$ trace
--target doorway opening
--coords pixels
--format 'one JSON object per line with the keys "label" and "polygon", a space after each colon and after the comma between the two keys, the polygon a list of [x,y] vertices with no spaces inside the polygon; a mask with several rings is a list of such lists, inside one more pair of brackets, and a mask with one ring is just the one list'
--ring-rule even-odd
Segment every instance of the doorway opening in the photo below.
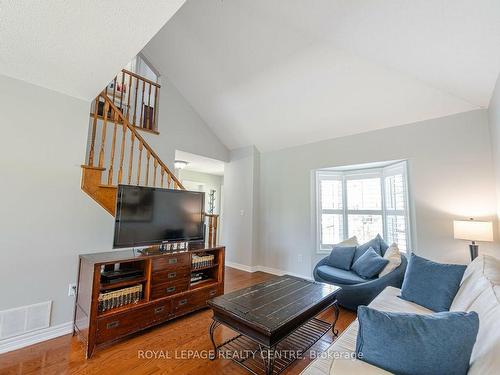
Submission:
{"label": "doorway opening", "polygon": [[225,163],[222,161],[178,150],[175,151],[175,172],[176,176],[187,190],[205,192],[205,213],[218,215],[217,236],[218,242],[221,242],[221,236],[224,219],[223,206],[224,192],[224,169]]}

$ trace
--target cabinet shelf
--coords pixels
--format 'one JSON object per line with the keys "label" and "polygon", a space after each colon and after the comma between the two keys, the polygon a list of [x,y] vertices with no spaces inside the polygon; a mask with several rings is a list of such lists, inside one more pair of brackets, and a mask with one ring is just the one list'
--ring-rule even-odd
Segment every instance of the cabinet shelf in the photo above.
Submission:
{"label": "cabinet shelf", "polygon": [[139,277],[128,279],[121,281],[113,283],[101,283],[100,286],[100,291],[123,288],[129,286],[131,286],[142,283],[146,281],[147,281],[146,277],[142,276],[140,277]]}
{"label": "cabinet shelf", "polygon": [[208,279],[197,281],[193,283],[191,283],[189,289],[191,290],[200,288],[217,284],[217,280],[216,280],[212,278]]}

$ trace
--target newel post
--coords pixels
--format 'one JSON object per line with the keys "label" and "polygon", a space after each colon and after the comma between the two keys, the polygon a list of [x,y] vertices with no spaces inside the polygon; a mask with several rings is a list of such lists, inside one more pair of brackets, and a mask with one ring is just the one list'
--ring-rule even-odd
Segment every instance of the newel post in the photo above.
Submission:
{"label": "newel post", "polygon": [[206,213],[205,215],[207,219],[208,237],[208,246],[215,246],[217,243],[217,235],[218,221],[219,215],[217,214],[210,214]]}

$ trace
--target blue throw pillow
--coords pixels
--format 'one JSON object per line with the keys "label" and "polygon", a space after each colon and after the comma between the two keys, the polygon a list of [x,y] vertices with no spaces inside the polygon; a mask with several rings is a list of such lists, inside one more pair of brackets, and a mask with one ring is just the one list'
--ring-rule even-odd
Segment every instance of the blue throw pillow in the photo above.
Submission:
{"label": "blue throw pillow", "polygon": [[389,262],[389,260],[382,257],[372,248],[370,248],[356,260],[352,266],[352,270],[362,277],[368,279],[372,278],[379,274]]}
{"label": "blue throw pillow", "polygon": [[353,262],[353,263],[371,247],[372,248],[380,255],[383,256],[388,248],[389,247],[379,234],[376,237],[369,241],[364,244],[358,246],[354,255]]}
{"label": "blue throw pillow", "polygon": [[346,270],[350,270],[352,262],[353,257],[357,246],[334,246],[329,256],[327,264],[333,267],[342,269]]}
{"label": "blue throw pillow", "polygon": [[356,345],[356,352],[359,359],[396,374],[421,375],[440,375],[444,374],[465,375],[469,368],[470,358],[479,328],[479,319],[476,312],[444,312],[427,315],[419,315],[415,314],[382,312],[361,305],[358,309],[359,328]]}
{"label": "blue throw pillow", "polygon": [[446,264],[437,263],[412,254],[409,261],[402,286],[401,293],[401,298],[418,304],[437,312],[448,311],[459,288],[466,266],[462,265]]}

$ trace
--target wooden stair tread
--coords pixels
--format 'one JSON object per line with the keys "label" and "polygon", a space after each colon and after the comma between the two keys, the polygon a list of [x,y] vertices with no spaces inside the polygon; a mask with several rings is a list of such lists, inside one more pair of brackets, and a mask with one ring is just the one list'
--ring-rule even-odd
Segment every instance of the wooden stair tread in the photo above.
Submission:
{"label": "wooden stair tread", "polygon": [[97,185],[101,188],[117,189],[119,187],[115,185],[102,184]]}
{"label": "wooden stair tread", "polygon": [[107,168],[93,166],[89,165],[82,164],[81,167],[81,168],[88,169],[96,170],[101,171],[105,171],[106,169]]}

